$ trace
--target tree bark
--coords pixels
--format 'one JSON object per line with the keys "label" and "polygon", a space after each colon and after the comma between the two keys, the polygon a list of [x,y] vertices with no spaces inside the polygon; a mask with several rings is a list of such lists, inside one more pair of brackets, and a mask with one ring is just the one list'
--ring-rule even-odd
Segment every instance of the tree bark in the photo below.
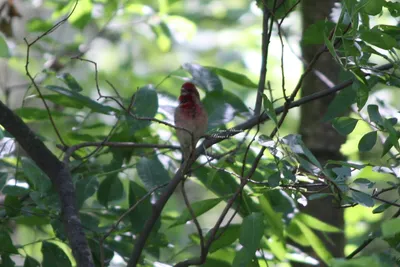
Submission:
{"label": "tree bark", "polygon": [[[346,138],[337,133],[331,125],[331,122],[322,122],[322,118],[326,112],[330,103],[336,95],[330,95],[325,97],[301,106],[301,114],[300,127],[299,131],[305,144],[323,165],[328,159],[341,160],[345,159],[340,152],[340,148]],[[344,225],[343,209],[335,208],[332,202],[333,198],[326,198],[308,202],[307,206],[303,211],[323,221],[343,229]],[[303,30],[320,20],[328,19],[335,0],[302,0],[302,10]],[[321,72],[337,85],[340,68],[332,58],[329,53],[324,53],[313,68]],[[333,234],[328,236],[332,242],[327,241],[322,235],[318,235],[324,242],[325,245],[334,257],[343,257],[345,241],[344,234]],[[302,89],[303,96],[317,92],[328,87],[319,78],[312,74],[305,78]],[[301,44],[303,56],[306,62],[310,62],[320,45],[307,45]],[[316,257],[311,248],[304,248],[305,251]],[[295,264],[295,266],[306,266],[302,264]]]}

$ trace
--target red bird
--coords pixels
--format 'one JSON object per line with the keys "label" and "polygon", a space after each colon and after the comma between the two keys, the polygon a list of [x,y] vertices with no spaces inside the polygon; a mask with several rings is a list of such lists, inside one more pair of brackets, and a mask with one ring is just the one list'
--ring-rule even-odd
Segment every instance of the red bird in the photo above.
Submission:
{"label": "red bird", "polygon": [[[194,147],[197,143],[197,142],[201,137],[206,132],[208,124],[208,116],[206,111],[201,103],[199,93],[194,84],[190,82],[185,82],[181,88],[181,94],[179,97],[179,105],[175,111],[175,125],[183,128],[188,130],[193,133],[193,141]],[[182,157],[183,161],[187,161],[189,158],[193,149],[192,146],[192,136],[186,131],[177,129],[177,135],[179,142],[181,146],[182,153]]]}

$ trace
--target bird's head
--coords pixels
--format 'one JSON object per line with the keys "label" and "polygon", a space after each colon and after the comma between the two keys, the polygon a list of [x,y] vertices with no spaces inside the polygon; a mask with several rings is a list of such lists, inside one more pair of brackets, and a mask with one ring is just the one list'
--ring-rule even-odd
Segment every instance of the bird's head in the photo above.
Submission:
{"label": "bird's head", "polygon": [[182,85],[181,90],[181,96],[188,96],[197,97],[195,98],[200,99],[199,93],[196,87],[193,83],[189,82],[186,82]]}

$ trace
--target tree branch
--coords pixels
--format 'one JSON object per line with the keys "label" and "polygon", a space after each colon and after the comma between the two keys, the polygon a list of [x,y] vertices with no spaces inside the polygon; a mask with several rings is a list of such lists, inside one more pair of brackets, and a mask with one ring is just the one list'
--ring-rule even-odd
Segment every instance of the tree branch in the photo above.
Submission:
{"label": "tree branch", "polygon": [[73,254],[77,262],[78,266],[90,267],[94,266],[91,253],[78,215],[78,211],[76,207],[76,202],[75,191],[71,176],[67,166],[58,160],[57,158],[44,144],[25,123],[6,106],[0,100],[0,123],[16,140],[41,170],[48,175],[60,198],[61,206],[61,216]]}

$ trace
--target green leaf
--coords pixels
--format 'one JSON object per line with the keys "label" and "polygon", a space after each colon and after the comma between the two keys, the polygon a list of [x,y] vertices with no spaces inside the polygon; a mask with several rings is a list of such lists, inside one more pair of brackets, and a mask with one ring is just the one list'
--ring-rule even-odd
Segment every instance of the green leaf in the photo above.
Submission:
{"label": "green leaf", "polygon": [[19,215],[21,211],[22,205],[22,204],[18,197],[9,195],[6,195],[4,203],[6,214],[10,217],[15,217]]}
{"label": "green leaf", "polygon": [[[229,226],[221,227],[218,231],[216,235],[216,236],[220,236],[219,238],[214,241],[213,242],[209,250],[210,254],[220,249],[228,246],[232,244],[239,238],[241,225],[239,224],[230,224]],[[206,236],[206,239],[208,239],[211,233],[211,231],[209,231]],[[220,233],[222,233],[221,237]]]}
{"label": "green leaf", "polygon": [[0,266],[1,267],[13,267],[15,266],[15,262],[13,261],[8,253],[5,253],[1,255]]}
{"label": "green leaf", "polygon": [[381,226],[383,237],[391,237],[395,235],[400,233],[400,218],[394,218],[387,221],[383,222]]}
{"label": "green leaf", "polygon": [[[49,115],[47,111],[47,110],[39,108],[27,107],[22,107],[24,108],[19,108],[13,111],[25,121],[32,122],[32,121],[49,120]],[[56,110],[51,110],[51,114],[53,118],[63,118],[65,121],[66,114],[62,112],[54,111]]]}
{"label": "green leaf", "polygon": [[261,210],[264,214],[266,216],[266,220],[271,227],[272,232],[276,235],[278,236],[279,240],[284,240],[283,233],[283,224],[282,217],[280,216],[276,216],[278,215],[273,209],[269,199],[265,196],[264,196],[259,197],[259,198],[261,209]]}
{"label": "green leaf", "polygon": [[122,198],[124,190],[123,189],[123,185],[120,179],[115,175],[111,175],[107,177],[106,177],[100,184],[99,188],[97,192],[97,198],[99,202],[103,205],[107,207],[109,202],[118,200]]}
{"label": "green leaf", "polygon": [[214,129],[229,122],[237,116],[243,113],[247,113],[249,111],[242,99],[230,92],[226,91],[216,91],[208,93],[203,100],[204,106],[208,114],[208,129]]}
{"label": "green leaf", "polygon": [[334,226],[324,222],[312,216],[305,213],[297,213],[295,217],[303,223],[309,227],[319,231],[326,232],[334,233],[338,233],[343,232],[342,230]]}
{"label": "green leaf", "polygon": [[362,256],[364,257],[360,257],[353,259],[348,260],[346,259],[334,259],[332,263],[331,267],[366,267],[364,266],[373,267],[383,267],[383,266],[376,257],[370,256]]}
{"label": "green leaf", "polygon": [[193,78],[193,82],[200,87],[208,92],[217,91],[221,91],[223,90],[223,86],[221,81],[217,75],[213,72],[205,67],[202,66],[198,64],[192,63],[185,63],[182,67],[191,74]]}
{"label": "green leaf", "polygon": [[352,189],[351,194],[354,201],[364,206],[369,207],[373,207],[374,205],[374,201],[371,196],[363,192],[357,191],[353,191]]}
{"label": "green leaf", "polygon": [[[356,78],[353,83],[352,86],[357,92],[357,97],[356,99],[358,110],[359,111],[363,108],[367,101],[369,96],[370,88],[368,85],[369,84],[365,81],[365,77],[361,73],[360,75],[356,75]],[[357,71],[352,71],[353,74],[357,73],[355,72]],[[367,83],[368,84],[364,84],[363,82]],[[364,81],[362,82],[360,80],[360,79]]]}
{"label": "green leaf", "polygon": [[333,126],[337,131],[339,133],[343,135],[347,135],[351,133],[354,129],[358,122],[358,120],[353,118],[347,117],[340,117],[334,119],[332,124]]}
{"label": "green leaf", "polygon": [[229,80],[240,85],[252,88],[256,88],[259,86],[258,85],[252,82],[249,78],[242,74],[235,72],[230,71],[225,69],[214,67],[206,66],[205,68],[210,70],[216,74]]}
{"label": "green leaf", "polygon": [[400,136],[399,136],[397,132],[391,123],[388,119],[384,119],[383,125],[385,129],[389,132],[389,136],[388,138],[393,146],[400,152],[400,146],[398,141]]}
{"label": "green leaf", "polygon": [[[71,16],[68,18],[69,22],[75,27],[82,30],[90,21],[92,17],[92,15],[91,17],[93,5],[91,0],[80,0]],[[72,3],[75,4],[75,2]]]}
{"label": "green leaf", "polygon": [[397,42],[394,38],[387,34],[382,31],[376,29],[374,30],[367,30],[361,31],[361,33],[360,37],[366,42],[383,49],[388,50],[397,47]]}
{"label": "green leaf", "polygon": [[43,254],[43,258],[42,267],[68,267],[72,266],[70,261],[68,257],[65,253],[59,246],[54,243],[52,243],[44,241],[42,244],[42,248],[41,250]]}
{"label": "green leaf", "polygon": [[389,11],[391,15],[391,16],[395,17],[399,17],[400,15],[400,3],[393,2],[389,1],[388,1],[384,3],[384,5]]}
{"label": "green leaf", "polygon": [[367,108],[368,113],[370,121],[375,123],[380,126],[383,124],[383,120],[380,113],[379,112],[379,107],[376,105],[368,105]]}
{"label": "green leaf", "polygon": [[371,182],[371,181],[365,178],[357,178],[357,179],[353,181],[353,183],[361,185],[368,186],[368,188],[372,188],[375,184],[375,182]]}
{"label": "green leaf", "polygon": [[89,198],[96,192],[99,187],[99,182],[97,177],[93,176],[88,176],[90,177],[83,177],[82,179],[78,180],[75,186],[76,190],[76,196],[78,209],[80,209],[85,201]]}
{"label": "green leaf", "polygon": [[152,85],[147,85],[142,87],[135,93],[134,100],[131,110],[132,113],[140,119],[127,115],[127,123],[130,129],[131,133],[137,131],[146,127],[152,122],[147,119],[142,121],[140,118],[154,118],[157,112],[158,108],[158,98],[157,93]]}
{"label": "green leaf", "polygon": [[40,267],[40,263],[33,258],[29,256],[28,255],[25,259],[23,267]]}
{"label": "green leaf", "polygon": [[0,58],[9,58],[10,56],[10,54],[7,43],[6,43],[4,35],[0,34]]}
{"label": "green leaf", "polygon": [[50,29],[53,25],[54,24],[50,22],[42,19],[40,18],[32,18],[34,19],[30,19],[27,23],[27,28],[29,32],[44,32]]}
{"label": "green leaf", "polygon": [[[136,208],[129,213],[130,220],[132,227],[131,231],[135,234],[141,232],[148,218],[151,216],[152,212],[151,195],[136,206]],[[147,194],[147,191],[141,186],[138,183],[130,181],[129,188],[129,206],[131,207],[136,204],[139,200]],[[158,229],[160,226],[160,221],[158,220],[154,229]]]}
{"label": "green leaf", "polygon": [[366,152],[371,150],[374,146],[377,140],[377,131],[373,131],[364,135],[360,140],[358,144],[358,150],[361,152]]}
{"label": "green leaf", "polygon": [[82,88],[72,75],[69,73],[64,73],[59,76],[68,87],[70,89],[73,91],[77,92],[81,92],[83,90]]}
{"label": "green leaf", "polygon": [[92,111],[104,114],[108,114],[111,112],[119,111],[109,106],[104,105],[97,102],[93,100],[88,97],[81,94],[75,91],[72,91],[62,87],[53,85],[49,85],[45,87],[52,91],[67,97],[76,102],[77,108],[82,107],[86,107],[92,110]]}
{"label": "green leaf", "polygon": [[47,175],[38,167],[36,165],[33,161],[28,158],[22,158],[22,166],[24,173],[25,174],[32,189],[36,190],[42,193],[46,192],[47,191],[51,188],[51,182]]}
{"label": "green leaf", "polygon": [[260,242],[264,232],[264,228],[263,215],[260,213],[252,213],[244,218],[240,231],[239,243],[243,245],[243,248],[236,255],[232,266],[247,266],[255,255],[256,251],[260,245]]}
{"label": "green leaf", "polygon": [[375,208],[372,212],[374,214],[378,214],[383,212],[388,209],[388,208],[392,206],[393,205],[386,203],[384,203]]}
{"label": "green leaf", "polygon": [[370,15],[374,16],[379,14],[380,13],[381,13],[385,0],[364,0],[360,3],[364,6],[363,7],[364,12]]}
{"label": "green leaf", "polygon": [[311,25],[307,28],[303,34],[303,37],[302,42],[309,45],[316,44],[324,44],[324,34],[329,34],[336,24],[330,21],[322,20],[320,20],[315,23]]}
{"label": "green leaf", "polygon": [[6,195],[18,196],[22,196],[29,193],[29,190],[23,187],[17,186],[7,185],[3,188],[2,193]]}
{"label": "green leaf", "polygon": [[277,172],[275,172],[268,177],[268,185],[273,188],[279,186],[281,179],[281,175],[279,171]]}
{"label": "green leaf", "polygon": [[260,213],[253,213],[244,218],[244,219],[241,226],[240,233],[239,242],[251,252],[254,252],[258,249],[264,230],[263,215]]}
{"label": "green leaf", "polygon": [[[157,157],[155,156],[150,158],[143,157],[137,162],[136,169],[142,182],[147,190],[151,190],[158,186],[168,183],[170,180],[169,174]],[[162,189],[159,190],[162,191]]]}
{"label": "green leaf", "polygon": [[[216,198],[212,199],[202,200],[191,204],[192,209],[197,218],[201,215],[215,207],[218,204],[224,199],[222,198]],[[184,224],[189,221],[192,220],[192,217],[189,210],[186,207],[185,209],[182,213],[170,227],[170,228],[173,227]]]}
{"label": "green leaf", "polygon": [[267,115],[274,121],[275,125],[279,124],[278,123],[277,118],[275,111],[275,110],[272,103],[269,99],[266,94],[263,94],[264,104],[264,109]]}
{"label": "green leaf", "polygon": [[18,254],[18,252],[14,245],[13,246],[12,240],[9,234],[9,233],[4,230],[0,230],[0,241],[1,239],[0,246],[0,254]]}
{"label": "green leaf", "polygon": [[332,194],[330,193],[314,193],[316,194],[311,194],[308,198],[310,201],[313,200],[325,198],[325,197],[332,196]]}
{"label": "green leaf", "polygon": [[310,228],[300,221],[299,220],[295,220],[296,223],[307,239],[313,249],[320,258],[321,258],[327,265],[332,258],[332,256],[327,249],[326,251],[325,245],[322,242],[317,236]]}
{"label": "green leaf", "polygon": [[329,105],[327,111],[324,116],[322,120],[324,122],[330,121],[331,120],[339,116],[342,116],[356,100],[357,95],[357,91],[353,88],[351,87],[347,87],[337,94],[336,96],[333,100]]}

